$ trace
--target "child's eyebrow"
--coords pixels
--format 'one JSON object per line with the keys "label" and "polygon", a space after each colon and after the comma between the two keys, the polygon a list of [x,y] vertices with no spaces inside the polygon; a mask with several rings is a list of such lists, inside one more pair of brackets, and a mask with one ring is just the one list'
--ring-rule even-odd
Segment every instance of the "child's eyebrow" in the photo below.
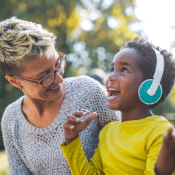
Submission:
{"label": "child's eyebrow", "polygon": [[126,62],[119,62],[119,64],[128,66],[132,68],[133,70],[133,68],[130,63]]}

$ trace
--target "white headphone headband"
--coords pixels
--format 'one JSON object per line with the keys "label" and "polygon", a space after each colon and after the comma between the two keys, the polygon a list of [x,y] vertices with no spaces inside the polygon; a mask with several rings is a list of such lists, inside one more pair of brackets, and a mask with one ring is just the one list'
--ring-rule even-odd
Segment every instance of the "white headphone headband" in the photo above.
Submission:
{"label": "white headphone headband", "polygon": [[160,52],[153,48],[155,52],[157,60],[155,72],[153,77],[153,79],[154,77],[153,82],[149,90],[148,89],[148,94],[151,96],[153,96],[155,93],[159,85],[162,78],[162,77],[164,70],[164,59],[162,55],[161,56]]}

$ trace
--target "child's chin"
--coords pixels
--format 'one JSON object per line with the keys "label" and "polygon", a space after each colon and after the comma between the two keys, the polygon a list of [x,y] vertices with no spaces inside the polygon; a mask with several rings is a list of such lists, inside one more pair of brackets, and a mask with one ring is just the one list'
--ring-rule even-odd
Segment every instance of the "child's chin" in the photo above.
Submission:
{"label": "child's chin", "polygon": [[119,110],[117,106],[111,105],[109,103],[109,109],[114,110]]}

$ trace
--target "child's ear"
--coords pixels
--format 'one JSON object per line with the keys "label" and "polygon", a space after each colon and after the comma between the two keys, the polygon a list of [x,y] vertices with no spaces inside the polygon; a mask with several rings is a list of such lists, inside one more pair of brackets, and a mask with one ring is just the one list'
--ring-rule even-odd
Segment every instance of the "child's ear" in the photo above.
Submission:
{"label": "child's ear", "polygon": [[7,81],[11,82],[9,83],[18,88],[22,87],[21,86],[19,82],[14,76],[6,75],[5,77]]}

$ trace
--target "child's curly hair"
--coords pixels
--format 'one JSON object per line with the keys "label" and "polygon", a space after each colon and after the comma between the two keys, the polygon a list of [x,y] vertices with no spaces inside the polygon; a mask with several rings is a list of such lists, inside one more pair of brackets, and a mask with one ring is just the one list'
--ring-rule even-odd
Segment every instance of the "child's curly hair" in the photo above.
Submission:
{"label": "child's curly hair", "polygon": [[55,45],[55,41],[56,37],[54,34],[49,32],[45,29],[43,29],[42,25],[27,21],[19,19],[15,18],[17,17],[13,17],[4,21],[0,22],[0,67],[6,76],[7,75],[14,75],[20,73],[24,71],[20,63],[20,60],[30,59],[34,59],[38,57],[40,57],[44,55],[48,57],[52,56],[56,57]]}
{"label": "child's curly hair", "polygon": [[161,82],[163,93],[162,91],[162,96],[158,102],[154,104],[149,106],[151,108],[158,106],[161,102],[163,102],[165,98],[170,92],[174,84],[175,76],[175,63],[173,62],[172,61],[172,54],[167,52],[167,50],[156,47],[151,43],[142,39],[136,38],[134,40],[124,44],[123,48],[133,48],[137,50],[139,56],[140,57],[136,58],[136,62],[139,66],[143,74],[144,80],[149,79],[153,79],[153,76],[155,72],[156,64],[156,55],[154,50],[152,49],[154,48],[159,51],[164,58],[164,70],[162,78],[160,84]]}

